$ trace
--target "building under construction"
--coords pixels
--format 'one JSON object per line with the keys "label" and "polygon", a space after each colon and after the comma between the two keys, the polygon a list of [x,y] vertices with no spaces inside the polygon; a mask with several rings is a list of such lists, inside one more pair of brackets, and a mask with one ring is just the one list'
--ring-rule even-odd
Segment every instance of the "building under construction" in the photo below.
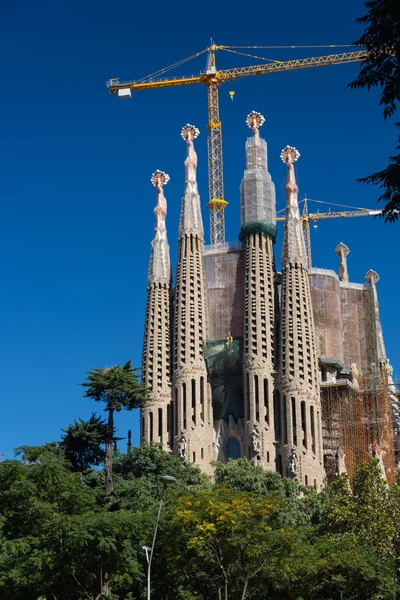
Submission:
{"label": "building under construction", "polygon": [[241,228],[236,242],[205,247],[199,194],[196,177],[197,157],[193,144],[199,130],[189,124],[182,129],[182,136],[186,144],[185,181],[178,232],[178,259],[173,288],[166,227],[167,206],[164,191],[169,176],[158,170],[152,175],[152,182],[157,191],[156,224],[150,259],[143,354],[143,378],[152,391],[151,401],[141,412],[141,443],[161,443],[166,450],[197,465],[208,474],[212,472],[211,461],[248,457],[253,463],[319,488],[336,475],[346,471],[352,479],[357,466],[375,454],[388,481],[394,481],[395,462],[392,407],[395,395],[380,324],[377,290],[378,274],[369,269],[363,283],[349,283],[346,259],[349,249],[341,242],[336,249],[339,259],[339,271],[309,268],[298,204],[298,190],[293,167],[300,153],[288,145],[280,154],[286,170],[286,213],[280,273],[276,268],[274,245],[276,234],[276,210],[275,187],[268,169],[267,145],[258,132],[265,119],[255,111],[246,118],[253,135],[247,139],[245,168],[240,190]]}

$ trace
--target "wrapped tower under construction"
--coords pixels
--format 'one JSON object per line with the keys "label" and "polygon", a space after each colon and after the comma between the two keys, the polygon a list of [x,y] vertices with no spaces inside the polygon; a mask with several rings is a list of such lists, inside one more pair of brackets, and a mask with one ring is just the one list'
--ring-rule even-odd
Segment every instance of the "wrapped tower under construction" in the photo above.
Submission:
{"label": "wrapped tower under construction", "polygon": [[349,282],[347,266],[348,247],[341,242],[336,249],[340,262],[338,274],[330,270],[309,268],[298,204],[298,193],[294,165],[300,154],[294,147],[286,146],[281,154],[286,170],[286,213],[280,271],[276,268],[274,253],[276,233],[276,208],[275,187],[268,169],[267,144],[259,135],[265,118],[254,110],[246,119],[252,134],[246,141],[246,165],[240,188],[240,234],[237,242],[205,247],[199,194],[196,175],[197,159],[194,144],[199,132],[192,124],[183,128],[182,137],[186,144],[185,179],[178,232],[178,253],[175,289],[171,284],[171,270],[165,221],[167,209],[164,188],[170,177],[157,170],[151,180],[157,191],[156,224],[150,259],[143,354],[143,378],[151,390],[151,400],[141,412],[141,443],[161,443],[166,451],[196,464],[206,473],[212,473],[211,462],[247,457],[252,463],[319,489],[336,475],[346,471],[352,479],[356,467],[372,455],[377,457],[388,481],[395,477],[392,406],[394,396],[391,367],[386,355],[379,315],[377,288],[378,275],[370,269],[363,284]]}

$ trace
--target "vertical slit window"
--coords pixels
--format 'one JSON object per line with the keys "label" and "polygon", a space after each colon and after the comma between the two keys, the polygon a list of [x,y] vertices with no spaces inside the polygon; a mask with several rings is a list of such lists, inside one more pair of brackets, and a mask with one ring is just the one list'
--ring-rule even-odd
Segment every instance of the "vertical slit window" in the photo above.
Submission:
{"label": "vertical slit window", "polygon": [[186,429],[186,383],[183,383],[182,385],[183,399],[182,403],[183,407],[183,429]]}
{"label": "vertical slit window", "polygon": [[315,427],[314,412],[314,408],[312,405],[310,408],[311,433],[312,447],[312,451],[315,455],[316,452],[315,435]]}
{"label": "vertical slit window", "polygon": [[293,442],[294,446],[297,446],[297,428],[296,407],[296,400],[293,396],[292,398],[291,396],[292,419],[293,438]]}
{"label": "vertical slit window", "polygon": [[256,420],[258,423],[260,419],[259,404],[259,384],[258,375],[254,375],[255,396],[255,406],[256,416]]}
{"label": "vertical slit window", "polygon": [[193,463],[197,462],[196,461],[195,451],[194,453],[193,451]]}
{"label": "vertical slit window", "polygon": [[159,408],[158,411],[158,435],[161,441],[162,441],[163,433],[163,412],[162,408]]}
{"label": "vertical slit window", "polygon": [[178,435],[178,389],[175,389],[175,402],[174,419],[175,423],[174,430],[173,434]]}
{"label": "vertical slit window", "polygon": [[149,438],[151,443],[153,440],[153,414],[151,411],[149,414],[149,424],[150,432]]}
{"label": "vertical slit window", "polygon": [[283,419],[284,439],[284,444],[288,444],[288,432],[287,411],[287,399],[285,394],[283,397],[283,404],[282,402],[283,410]]}
{"label": "vertical slit window", "polygon": [[250,378],[248,372],[246,375],[246,400],[247,412],[246,419],[249,420],[250,420]]}
{"label": "vertical slit window", "polygon": [[317,421],[318,433],[318,446],[319,460],[322,461],[321,440],[320,436],[321,426],[320,417],[320,413],[321,412],[317,411]]}
{"label": "vertical slit window", "polygon": [[275,390],[273,396],[274,400],[273,405],[274,403],[274,422],[275,436],[277,440],[280,440],[281,436],[281,415],[280,398],[280,394],[278,390]]}
{"label": "vertical slit window", "polygon": [[306,412],[306,408],[305,401],[301,401],[301,424],[303,436],[302,442],[305,448],[307,448],[307,425]]}
{"label": "vertical slit window", "polygon": [[268,387],[268,379],[264,377],[264,398],[265,416],[265,420],[268,425],[270,424],[269,415],[269,406]]}
{"label": "vertical slit window", "polygon": [[200,416],[202,421],[204,422],[204,379],[203,375],[200,379]]}
{"label": "vertical slit window", "polygon": [[166,423],[167,433],[171,432],[170,431],[171,412],[171,403],[168,403],[167,406],[167,414]]}
{"label": "vertical slit window", "polygon": [[191,392],[192,400],[191,398],[192,414],[192,420],[195,425],[196,423],[196,381],[192,378],[191,385]]}
{"label": "vertical slit window", "polygon": [[171,401],[170,406],[170,444],[171,448],[173,444],[174,432],[174,403],[175,402]]}
{"label": "vertical slit window", "polygon": [[283,476],[283,469],[282,456],[281,454],[277,454],[276,461],[276,469],[278,473]]}
{"label": "vertical slit window", "polygon": [[142,427],[141,438],[144,439],[145,439],[145,417],[142,417]]}

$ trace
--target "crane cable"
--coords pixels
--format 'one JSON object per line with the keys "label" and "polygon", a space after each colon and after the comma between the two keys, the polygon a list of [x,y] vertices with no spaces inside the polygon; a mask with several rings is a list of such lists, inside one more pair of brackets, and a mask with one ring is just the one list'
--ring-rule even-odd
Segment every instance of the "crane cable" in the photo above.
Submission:
{"label": "crane cable", "polygon": [[150,79],[162,74],[191,60],[203,54],[209,50],[207,48],[193,55],[179,61],[171,65],[159,70],[144,77],[138,80],[137,79],[137,83],[143,83],[149,81]]}

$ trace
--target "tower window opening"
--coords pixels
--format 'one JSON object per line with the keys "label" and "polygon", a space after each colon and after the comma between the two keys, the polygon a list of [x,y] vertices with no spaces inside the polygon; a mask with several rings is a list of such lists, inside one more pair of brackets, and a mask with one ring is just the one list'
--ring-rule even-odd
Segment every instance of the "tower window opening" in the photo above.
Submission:
{"label": "tower window opening", "polygon": [[291,397],[292,415],[292,420],[293,438],[293,442],[294,446],[297,446],[297,428],[296,407],[296,399],[293,397]]}
{"label": "tower window opening", "polygon": [[205,458],[204,457],[204,450],[205,449],[201,448],[201,459]]}
{"label": "tower window opening", "polygon": [[183,427],[185,430],[187,426],[186,421],[186,384],[185,381],[182,385],[183,397],[183,403],[182,401],[183,407]]}
{"label": "tower window opening", "polygon": [[303,435],[303,438],[302,442],[305,448],[309,447],[308,446],[307,441],[307,425],[306,412],[306,408],[305,401],[301,401],[301,423]]}
{"label": "tower window opening", "polygon": [[281,474],[283,477],[283,469],[282,456],[281,454],[277,454],[276,459],[276,468],[277,472]]}
{"label": "tower window opening", "polygon": [[305,485],[308,486],[308,477],[309,476],[305,475]]}
{"label": "tower window opening", "polygon": [[316,452],[315,433],[315,423],[314,412],[314,408],[312,405],[310,408],[311,433],[312,447],[312,451],[315,455]]}
{"label": "tower window opening", "polygon": [[174,422],[175,422],[173,434],[177,435],[178,433],[178,389],[175,389],[175,403],[174,418]]}
{"label": "tower window opening", "polygon": [[250,378],[248,372],[246,375],[246,402],[247,412],[246,419],[249,420],[250,420]]}
{"label": "tower window opening", "polygon": [[259,404],[259,385],[258,374],[254,376],[255,396],[255,408],[256,416],[256,420],[258,423],[260,419]]}
{"label": "tower window opening", "polygon": [[278,390],[275,390],[273,395],[274,401],[273,400],[274,408],[274,422],[275,436],[277,440],[280,440],[281,436],[281,413],[280,398],[280,394]]}
{"label": "tower window opening", "polygon": [[287,399],[285,394],[283,397],[283,418],[284,438],[284,444],[288,444],[288,432],[287,413]]}
{"label": "tower window opening", "polygon": [[193,463],[197,462],[196,461],[196,456],[194,451],[193,453]]}
{"label": "tower window opening", "polygon": [[265,420],[268,425],[270,424],[269,417],[269,403],[268,384],[268,379],[264,377],[264,398],[265,416]]}
{"label": "tower window opening", "polygon": [[162,442],[163,432],[163,412],[162,408],[159,408],[158,411],[158,436]]}
{"label": "tower window opening", "polygon": [[200,379],[200,416],[202,421],[204,421],[204,379],[203,375]]}
{"label": "tower window opening", "polygon": [[142,420],[142,425],[141,438],[144,439],[145,439],[145,418],[143,415]]}
{"label": "tower window opening", "polygon": [[150,428],[149,437],[151,443],[153,440],[153,414],[151,411],[149,414],[149,430]]}
{"label": "tower window opening", "polygon": [[191,384],[192,400],[191,405],[192,403],[192,420],[195,425],[196,423],[196,381],[192,378]]}

